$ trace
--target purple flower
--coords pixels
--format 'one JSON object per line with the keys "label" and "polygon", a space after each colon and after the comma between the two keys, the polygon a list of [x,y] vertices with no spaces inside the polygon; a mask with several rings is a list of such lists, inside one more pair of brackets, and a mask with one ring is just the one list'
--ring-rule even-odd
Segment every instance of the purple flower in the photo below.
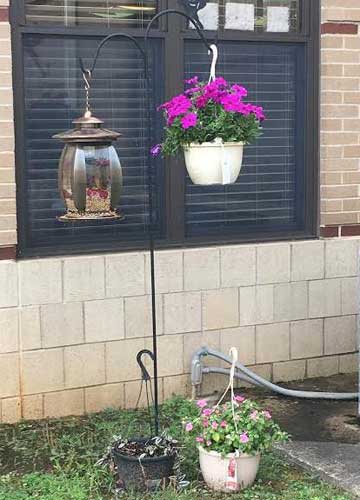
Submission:
{"label": "purple flower", "polygon": [[242,396],[238,395],[234,397],[234,399],[237,403],[241,403],[245,401],[246,398]]}
{"label": "purple flower", "polygon": [[246,88],[237,84],[235,84],[231,86],[231,90],[240,98],[245,97],[248,95],[248,92]]}
{"label": "purple flower", "polygon": [[217,422],[215,421],[213,421],[211,425],[212,428],[216,430],[219,426]]}
{"label": "purple flower", "polygon": [[225,87],[229,84],[228,83],[223,77],[218,77],[212,82],[217,86],[221,86]]}
{"label": "purple flower", "polygon": [[185,80],[185,82],[187,85],[191,85],[195,84],[194,85],[198,83],[199,79],[198,80],[198,76],[195,76],[187,80]]}
{"label": "purple flower", "polygon": [[182,127],[183,129],[187,129],[195,126],[197,122],[197,115],[194,113],[189,113],[182,117],[181,121]]}
{"label": "purple flower", "polygon": [[201,443],[205,442],[204,441],[204,438],[200,436],[196,437],[196,442]]}
{"label": "purple flower", "polygon": [[162,149],[162,145],[160,144],[156,144],[158,145],[153,146],[150,151],[152,156],[154,156],[154,157],[159,155]]}
{"label": "purple flower", "polygon": [[185,427],[186,432],[189,432],[193,430],[193,424],[190,422],[188,422]]}
{"label": "purple flower", "polygon": [[203,427],[207,428],[209,425],[209,421],[206,419],[204,419],[202,423],[203,423]]}
{"label": "purple flower", "polygon": [[211,415],[213,411],[212,409],[208,408],[207,408],[203,410],[202,415],[207,417]]}
{"label": "purple flower", "polygon": [[203,408],[207,406],[207,401],[204,399],[197,401],[197,403],[196,403],[199,408]]}
{"label": "purple flower", "polygon": [[245,432],[240,435],[240,442],[246,444],[249,440],[248,434]]}
{"label": "purple flower", "polygon": [[200,109],[206,106],[207,103],[209,99],[208,98],[206,95],[201,95],[196,99],[195,103],[196,107]]}

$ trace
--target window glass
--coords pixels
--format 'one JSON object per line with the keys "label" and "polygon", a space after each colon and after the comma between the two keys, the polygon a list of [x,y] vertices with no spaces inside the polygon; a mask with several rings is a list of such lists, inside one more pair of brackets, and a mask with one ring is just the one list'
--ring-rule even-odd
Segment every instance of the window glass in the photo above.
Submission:
{"label": "window glass", "polygon": [[220,0],[207,2],[203,8],[198,11],[198,17],[203,26],[207,30],[234,30],[278,33],[281,32],[294,32],[299,30],[299,0]]}
{"label": "window glass", "polygon": [[98,24],[107,26],[144,27],[151,18],[155,15],[157,7],[156,0],[51,0],[25,0],[25,6],[26,22],[29,24],[54,24],[69,27],[81,25]]}

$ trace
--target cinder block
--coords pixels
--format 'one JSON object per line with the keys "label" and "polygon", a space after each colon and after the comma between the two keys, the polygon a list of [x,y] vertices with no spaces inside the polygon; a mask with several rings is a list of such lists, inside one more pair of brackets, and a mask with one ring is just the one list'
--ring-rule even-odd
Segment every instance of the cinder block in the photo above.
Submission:
{"label": "cinder block", "polygon": [[[266,380],[271,381],[272,379],[272,365],[270,364],[262,364],[264,365],[260,365],[250,366],[248,367],[251,371],[260,376]],[[253,388],[255,384],[251,384],[243,381],[239,379],[237,379],[235,385],[238,388],[250,387]]]}
{"label": "cinder block", "polygon": [[314,318],[332,316],[341,314],[341,281],[338,279],[324,279],[326,280],[310,281],[309,284],[309,317]]}
{"label": "cinder block", "polygon": [[206,290],[219,288],[220,284],[220,264],[219,249],[213,248],[199,248],[199,249],[184,250],[184,290]]}
{"label": "cinder block", "polygon": [[291,357],[293,359],[299,359],[320,356],[323,354],[323,319],[316,319],[312,320],[298,321],[290,323],[290,335]]}
{"label": "cinder block", "polygon": [[15,307],[10,309],[0,309],[0,353],[13,352],[17,351],[19,347],[19,338],[18,311]]}
{"label": "cinder block", "polygon": [[306,364],[306,360],[298,360],[296,361],[290,361],[279,363],[274,363],[273,368],[273,377],[275,383],[279,381],[284,382],[298,380],[302,380],[305,378]]}
{"label": "cinder block", "polygon": [[290,244],[284,243],[286,244],[268,244],[258,245],[256,249],[257,251],[257,284],[264,284],[288,282],[290,281]]}
{"label": "cinder block", "polygon": [[98,300],[89,302],[85,302],[85,334],[86,342],[99,342],[113,340],[118,340],[124,338],[125,334],[124,329],[124,301],[122,298],[116,299]]}
{"label": "cinder block", "polygon": [[348,354],[339,356],[339,373],[349,373],[358,372],[359,368],[359,356],[358,352],[353,354]]}
{"label": "cinder block", "polygon": [[341,317],[324,318],[324,351],[325,355],[345,353],[356,351],[356,335],[357,333],[356,316],[345,316]]}
{"label": "cinder block", "polygon": [[36,395],[24,396],[22,402],[22,408],[23,418],[26,420],[36,420],[44,418],[43,409],[43,394],[38,394]]}
{"label": "cinder block", "polygon": [[41,326],[43,347],[45,348],[69,345],[82,343],[84,340],[82,303],[75,303],[59,304],[52,304],[41,306]]}
{"label": "cinder block", "polygon": [[273,285],[265,285],[261,286],[240,288],[240,325],[251,325],[269,323],[274,322],[274,289]]}
{"label": "cinder block", "polygon": [[19,393],[19,358],[17,353],[12,353],[8,354],[4,354],[0,355],[0,393],[1,397],[6,397],[17,396]]}
{"label": "cinder block", "polygon": [[352,276],[357,275],[358,240],[354,239],[338,239],[336,240],[330,240],[325,242],[326,262],[326,266],[325,277],[328,278]]}
{"label": "cinder block", "polygon": [[37,349],[41,348],[41,341],[40,318],[40,306],[30,306],[19,309],[20,330],[21,342],[21,350],[28,350]]}
{"label": "cinder block", "polygon": [[101,299],[105,297],[104,259],[103,257],[99,256],[93,257],[86,257],[67,259],[64,262],[64,300],[67,302]]}
{"label": "cinder block", "polygon": [[44,395],[44,418],[57,418],[69,415],[82,415],[85,409],[84,402],[84,390],[82,389],[73,390],[49,393]]}
{"label": "cinder block", "polygon": [[339,371],[339,356],[329,356],[331,357],[316,358],[307,360],[307,375],[309,378],[320,377],[325,377],[337,374]]}
{"label": "cinder block", "polygon": [[17,264],[14,262],[4,261],[0,261],[0,308],[4,307],[4,308],[18,305],[18,298],[17,275]]}
{"label": "cinder block", "polygon": [[[193,356],[200,348],[205,346],[216,350],[220,350],[220,331],[210,330],[212,331],[200,332],[192,332],[183,336],[184,340],[184,369],[185,373],[190,373],[191,369],[191,361]],[[208,365],[215,364],[219,363],[211,358],[206,358],[206,364]]]}
{"label": "cinder block", "polygon": [[301,319],[305,319],[308,314],[308,287],[307,282],[295,282],[293,283],[288,283],[276,285],[274,287],[274,319],[276,322],[281,321],[285,321]]}
{"label": "cinder block", "polygon": [[221,288],[231,287],[255,285],[256,279],[256,251],[254,246],[239,246],[241,245],[232,247],[230,246],[220,248],[221,278]]}
{"label": "cinder block", "polygon": [[36,305],[52,303],[58,303],[62,301],[62,288],[61,265],[61,260],[40,259],[38,260],[21,261],[19,264],[20,286],[20,297],[21,305]]}
{"label": "cinder block", "polygon": [[21,403],[20,398],[10,398],[8,399],[3,399],[1,403],[2,415],[2,422],[5,423],[12,424],[18,422],[21,418]]}
{"label": "cinder block", "polygon": [[64,347],[65,379],[65,388],[80,387],[103,384],[105,381],[105,353],[104,344],[101,343],[97,344],[86,344],[68,347]]}
{"label": "cinder block", "polygon": [[64,373],[63,350],[59,348],[60,349],[53,349],[33,351],[28,351],[23,353],[22,358],[23,394],[25,395],[60,390],[64,388]]}
{"label": "cinder block", "polygon": [[100,386],[85,388],[85,400],[86,412],[89,413],[98,412],[108,408],[120,408],[124,407],[124,384],[108,384]]}
{"label": "cinder block", "polygon": [[[141,296],[125,298],[125,330],[127,338],[150,336],[152,335],[152,318],[151,297],[149,296]],[[157,294],[156,299],[156,308],[157,330],[157,334],[161,335],[163,331],[163,317],[162,296]]]}
{"label": "cinder block", "polygon": [[163,381],[164,401],[173,397],[174,396],[190,397],[191,393],[191,383],[189,375],[181,375],[177,376],[165,377]]}
{"label": "cinder block", "polygon": [[273,324],[256,326],[256,362],[260,364],[271,362],[289,360],[290,344],[290,332],[289,323],[275,323]]}
{"label": "cinder block", "polygon": [[247,365],[255,364],[255,326],[250,326],[248,327],[244,327],[222,330],[220,334],[220,351],[229,356],[230,347],[236,347],[238,350],[239,361],[244,364]]}
{"label": "cinder block", "polygon": [[[145,384],[143,384],[143,388],[140,394],[141,380],[125,382],[125,403],[126,409],[142,408],[146,408],[148,404],[147,402]],[[163,402],[163,380],[159,378],[158,388],[159,386],[159,402]],[[151,406],[151,397],[149,393],[149,400]],[[141,396],[139,400],[139,395]]]}
{"label": "cinder block", "polygon": [[121,253],[123,254],[108,256],[106,258],[106,297],[118,297],[140,295],[145,295],[145,277],[144,273],[145,265],[144,253]]}
{"label": "cinder block", "polygon": [[359,302],[358,293],[358,277],[353,277],[351,278],[343,278],[341,281],[341,314],[346,315],[357,314],[359,309],[358,300]]}
{"label": "cinder block", "polygon": [[182,292],[180,293],[164,294],[164,334],[173,334],[185,332],[197,331],[201,330],[201,292]]}
{"label": "cinder block", "polygon": [[144,338],[139,338],[135,339],[127,339],[115,342],[106,343],[106,382],[119,382],[131,380],[138,380],[141,376],[141,372],[136,360],[136,356],[139,351],[145,348],[145,342]]}
{"label": "cinder block", "polygon": [[203,292],[203,306],[202,311],[203,329],[209,330],[234,327],[239,325],[239,292],[237,288],[226,288],[219,290],[211,290]]}
{"label": "cinder block", "polygon": [[[175,335],[171,336],[160,336],[158,339],[158,373],[159,377],[164,377],[174,375],[184,374],[184,356],[183,335]],[[146,339],[146,346],[148,349],[152,349],[152,344],[151,339]]]}
{"label": "cinder block", "polygon": [[[180,250],[172,250],[168,251],[157,251],[155,254],[155,281],[156,293],[166,293],[182,291],[183,289],[183,252]],[[146,255],[145,260],[146,265],[145,270],[146,291],[150,294],[150,259],[148,255]]]}
{"label": "cinder block", "polygon": [[310,241],[308,242],[300,242],[292,243],[291,248],[291,281],[302,281],[320,279],[324,278],[324,256],[325,254],[323,241]]}

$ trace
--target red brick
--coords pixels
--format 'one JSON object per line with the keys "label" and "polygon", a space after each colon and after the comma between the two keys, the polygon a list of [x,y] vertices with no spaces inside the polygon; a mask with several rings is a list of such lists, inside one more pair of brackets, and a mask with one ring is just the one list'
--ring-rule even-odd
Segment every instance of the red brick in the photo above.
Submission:
{"label": "red brick", "polygon": [[320,236],[324,238],[337,237],[339,236],[339,230],[340,226],[322,226],[324,227],[320,227]]}
{"label": "red brick", "polygon": [[0,22],[8,22],[9,20],[9,11],[8,7],[0,7]]}
{"label": "red brick", "polygon": [[355,224],[357,225],[345,225],[341,227],[341,236],[359,236],[360,234],[360,224]]}
{"label": "red brick", "polygon": [[347,23],[323,23],[321,27],[321,33],[324,34],[354,34],[354,35],[358,34],[358,26],[357,24]]}
{"label": "red brick", "polygon": [[0,260],[15,260],[16,258],[16,246],[9,246],[5,247],[0,247]]}

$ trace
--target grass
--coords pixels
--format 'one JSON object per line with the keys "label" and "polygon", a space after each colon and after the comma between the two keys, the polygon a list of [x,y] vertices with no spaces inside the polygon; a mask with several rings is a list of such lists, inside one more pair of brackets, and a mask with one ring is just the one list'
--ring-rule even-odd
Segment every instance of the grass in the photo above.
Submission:
{"label": "grass", "polygon": [[[106,410],[100,413],[86,416],[36,422],[24,422],[14,425],[0,425],[0,500],[109,500],[115,498],[112,492],[113,478],[109,471],[93,465],[102,455],[114,436],[118,434],[132,436],[149,435],[150,431],[147,422],[147,414],[143,411]],[[275,499],[292,500],[350,500],[350,496],[335,489],[286,464],[273,454],[263,458],[258,479],[254,487],[243,492],[230,497],[234,500],[271,500]],[[178,493],[170,489],[149,496],[128,494],[125,500],[201,500],[206,499],[219,500],[224,498],[224,494],[216,494],[207,490],[199,480],[198,474],[197,451],[186,447],[183,451],[182,469],[192,483],[184,492]],[[175,398],[162,405],[162,428],[167,429],[175,437],[181,438],[181,420],[192,411],[192,404],[180,398]]]}

